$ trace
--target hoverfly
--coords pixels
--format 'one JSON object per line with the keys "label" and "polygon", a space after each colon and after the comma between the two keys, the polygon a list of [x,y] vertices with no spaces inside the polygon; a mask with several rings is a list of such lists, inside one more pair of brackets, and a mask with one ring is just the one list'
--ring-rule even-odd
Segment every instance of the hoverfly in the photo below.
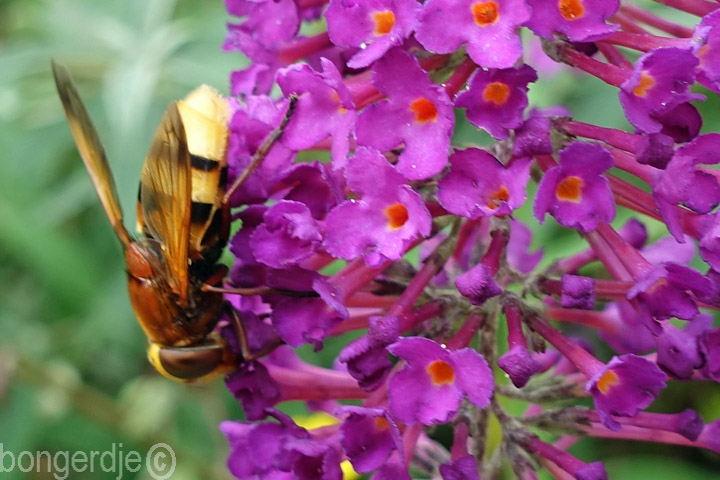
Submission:
{"label": "hoverfly", "polygon": [[[226,101],[217,91],[207,86],[198,87],[183,100],[170,104],[155,132],[141,173],[137,209],[139,238],[135,239],[126,230],[112,174],[100,139],[67,69],[53,61],[52,68],[56,85],[72,135],[107,216],[123,249],[126,266],[130,302],[141,326],[148,338],[148,358],[157,371],[173,380],[189,382],[213,377],[234,370],[238,363],[252,359],[237,311],[224,300],[223,292],[242,293],[241,289],[232,291],[221,287],[228,268],[217,262],[229,237],[230,209],[229,200],[232,194],[256,168],[281,134],[295,103],[293,96],[281,125],[271,133],[255,155],[250,164],[227,191],[227,149],[229,108]],[[215,328],[224,313],[230,314],[241,344],[242,358],[236,358]]]}

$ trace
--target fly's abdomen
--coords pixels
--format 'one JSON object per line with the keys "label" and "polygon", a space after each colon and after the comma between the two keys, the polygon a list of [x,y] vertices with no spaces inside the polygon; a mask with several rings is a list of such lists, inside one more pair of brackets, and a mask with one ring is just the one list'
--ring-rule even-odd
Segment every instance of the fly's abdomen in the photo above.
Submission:
{"label": "fly's abdomen", "polygon": [[190,238],[190,259],[202,259],[214,262],[227,241],[227,223],[229,219],[221,206],[227,180],[227,163],[226,156],[228,137],[229,108],[226,99],[215,90],[203,84],[177,104],[184,124],[187,139],[188,149],[191,155],[192,195]]}

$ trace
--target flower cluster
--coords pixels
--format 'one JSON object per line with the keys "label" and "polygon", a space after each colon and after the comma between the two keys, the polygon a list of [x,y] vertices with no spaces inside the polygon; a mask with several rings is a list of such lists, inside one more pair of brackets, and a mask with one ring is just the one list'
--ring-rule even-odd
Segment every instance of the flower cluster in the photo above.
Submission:
{"label": "flower cluster", "polygon": [[[249,165],[262,142],[283,122],[281,136],[258,169],[232,197],[241,226],[229,245],[235,259],[227,284],[237,288],[260,288],[261,296],[227,296],[242,317],[251,349],[270,354],[241,364],[225,381],[245,409],[246,422],[228,421],[220,426],[231,446],[229,469],[238,478],[341,479],[344,463],[374,479],[409,479],[411,474],[448,480],[495,478],[506,460],[520,479],[534,479],[540,467],[559,478],[602,479],[608,477],[600,458],[579,459],[567,451],[582,435],[692,446],[720,453],[720,419],[704,421],[696,411],[645,413],[670,382],[720,381],[720,332],[711,314],[720,308],[720,173],[711,166],[720,162],[720,134],[700,133],[702,118],[696,106],[707,97],[690,88],[699,83],[710,95],[720,91],[720,5],[704,0],[663,0],[668,14],[681,9],[699,20],[689,27],[617,0],[225,0],[237,23],[229,23],[225,49],[241,51],[252,63],[231,75],[232,109],[228,159],[231,178]],[[545,70],[531,65],[538,42],[551,59],[617,88],[618,103],[633,132],[579,122],[564,108],[529,109],[528,92]],[[575,231],[587,249],[542,262],[543,251],[529,252],[534,230],[545,221]],[[319,427],[301,427],[281,409],[290,400],[305,401],[309,410],[328,413],[334,421]],[[317,352],[328,342],[343,344],[334,365],[322,367],[299,358],[295,349],[309,343]],[[458,112],[493,139],[490,145],[454,144]],[[645,219],[663,224],[663,233],[650,244]],[[499,445],[490,444],[488,431],[494,416],[503,434]],[[525,401],[525,411],[509,413],[507,398]],[[442,425],[452,433],[452,440],[438,438],[431,427]],[[619,213],[632,218],[621,226],[614,221]],[[284,120],[291,95],[298,101]],[[531,216],[515,212],[525,204]],[[228,342],[238,344],[228,327]]]}

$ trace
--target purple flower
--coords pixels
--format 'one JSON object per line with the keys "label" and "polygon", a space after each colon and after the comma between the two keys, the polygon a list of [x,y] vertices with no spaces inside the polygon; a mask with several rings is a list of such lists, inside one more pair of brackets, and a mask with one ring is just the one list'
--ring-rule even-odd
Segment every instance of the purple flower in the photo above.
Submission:
{"label": "purple flower", "polygon": [[237,370],[229,374],[225,379],[227,387],[242,404],[247,418],[251,420],[263,419],[266,415],[265,410],[270,407],[274,406],[280,399],[281,395],[280,388],[270,376],[266,367],[261,362],[254,362],[243,365],[243,368]]}
{"label": "purple flower", "polygon": [[592,310],[595,305],[595,278],[565,274],[562,278],[562,289],[561,304],[563,308],[574,308],[588,310]]}
{"label": "purple flower", "polygon": [[373,316],[369,319],[370,327],[367,334],[349,343],[340,353],[338,361],[345,364],[350,375],[358,381],[358,385],[363,389],[369,391],[376,390],[385,380],[392,366],[386,347],[397,340],[400,334],[398,317],[394,315],[389,315],[382,317]]}
{"label": "purple flower", "polygon": [[421,69],[416,59],[403,50],[396,48],[387,53],[373,66],[373,85],[380,91],[388,96],[388,100],[376,103],[365,109],[358,119],[356,132],[358,144],[369,146],[381,151],[389,151],[404,143],[404,147],[398,159],[397,170],[408,179],[424,179],[436,174],[442,170],[446,163],[454,121],[452,103],[444,89],[432,83],[426,72]]}
{"label": "purple flower", "polygon": [[438,468],[443,480],[480,480],[477,464],[475,458],[471,455],[466,455],[455,460],[442,465]]}
{"label": "purple flower", "polygon": [[521,56],[522,46],[516,29],[530,19],[530,12],[524,0],[490,0],[484,1],[462,0],[427,0],[419,16],[419,24],[416,30],[416,38],[426,49],[439,53],[450,53],[467,43],[467,51],[471,59],[480,66],[487,68],[511,68]]}
{"label": "purple flower", "polygon": [[481,305],[490,298],[500,294],[502,290],[495,280],[493,271],[487,265],[480,263],[468,271],[458,276],[455,281],[455,285],[461,294],[470,300],[473,305]]}
{"label": "purple flower", "polygon": [[510,220],[510,234],[507,246],[507,262],[512,268],[521,273],[526,274],[533,270],[542,258],[544,252],[542,247],[533,253],[528,253],[532,238],[530,229],[518,220]]}
{"label": "purple flower", "polygon": [[283,199],[290,200],[303,203],[310,210],[313,217],[317,220],[323,219],[329,210],[343,199],[344,178],[339,172],[329,169],[325,164],[318,162],[295,164],[285,172],[279,182]]}
{"label": "purple flower", "polygon": [[371,478],[371,480],[412,480],[408,472],[407,467],[397,460],[390,460],[377,470],[377,472]]}
{"label": "purple flower", "polygon": [[356,47],[360,49],[348,60],[347,65],[351,68],[361,68],[366,67],[380,58],[392,47],[400,45],[413,31],[417,22],[416,18],[421,6],[416,0],[372,0],[368,1],[348,0],[331,0],[325,14],[328,27],[328,33],[332,42],[341,47]]}
{"label": "purple flower", "polygon": [[343,476],[340,466],[341,454],[339,448],[335,445],[311,438],[300,438],[290,437],[284,444],[285,450],[284,454],[280,459],[281,469],[291,470],[297,480],[342,480]]}
{"label": "purple flower", "polygon": [[[605,329],[598,332],[599,337],[604,341],[617,353],[630,353],[639,354],[648,352],[655,347],[655,339],[639,317],[637,312],[629,302],[612,302],[607,304],[602,314],[614,328],[610,329]],[[634,333],[631,335],[627,334],[628,330]]]}
{"label": "purple flower", "polygon": [[293,116],[289,121],[281,141],[290,148],[296,150],[306,149],[331,136],[332,141],[332,157],[335,168],[344,168],[349,150],[349,138],[355,123],[355,107],[349,91],[343,82],[341,75],[331,61],[322,58],[323,74],[316,72],[307,64],[295,64],[279,71],[277,81],[284,95],[297,94],[299,98]]}
{"label": "purple flower", "polygon": [[469,89],[459,94],[456,99],[454,106],[467,109],[467,118],[473,125],[486,130],[497,140],[506,139],[510,130],[519,127],[523,121],[523,112],[528,103],[527,94],[528,84],[537,80],[537,75],[533,69],[526,64],[516,68],[487,70],[478,70],[471,79]]}
{"label": "purple flower", "polygon": [[298,346],[305,343],[314,344],[316,349],[320,349],[324,338],[330,329],[348,317],[348,312],[336,290],[328,282],[325,278],[316,272],[296,268],[292,270],[276,270],[269,272],[268,285],[275,288],[301,292],[316,292],[319,297],[305,296],[295,297],[283,295],[275,295],[266,299],[272,306],[272,323],[278,334],[283,341],[292,346]]}
{"label": "purple flower", "polygon": [[484,216],[508,214],[523,204],[526,198],[525,188],[529,178],[530,158],[516,159],[513,163],[506,167],[484,150],[472,148],[471,149],[456,151],[450,158],[451,170],[440,182],[438,188],[438,199],[444,208],[455,214],[474,219]]}
{"label": "purple flower", "polygon": [[463,398],[467,396],[470,402],[480,408],[485,408],[489,403],[493,388],[493,379],[492,374],[484,358],[472,349],[467,348],[450,352],[431,340],[420,337],[406,337],[388,347],[390,353],[408,362],[406,367],[392,377],[389,384],[390,411],[398,419],[407,423],[421,422],[427,426],[446,422],[456,414]]}
{"label": "purple flower", "polygon": [[607,25],[606,20],[617,12],[620,2],[615,0],[526,0],[532,10],[532,14],[526,26],[538,35],[550,41],[555,33],[563,34],[572,42],[591,42],[607,37],[618,29],[619,25]]}
{"label": "purple flower", "polygon": [[670,137],[661,133],[651,133],[642,137],[641,143],[637,150],[636,158],[638,163],[650,165],[659,169],[665,169],[670,161],[674,154],[674,140]]}
{"label": "purple flower", "polygon": [[595,406],[604,425],[611,430],[618,431],[621,426],[610,416],[634,416],[639,411],[650,405],[665,386],[666,376],[655,363],[634,355],[623,355],[619,357],[613,357],[604,369],[595,374],[587,383],[586,390],[592,394]]}
{"label": "purple flower", "polygon": [[[668,223],[679,224],[678,213],[675,206],[681,204],[699,213],[708,213],[720,203],[720,188],[717,177],[696,168],[701,164],[717,164],[720,160],[717,154],[720,143],[720,134],[711,133],[699,136],[677,150],[664,170],[657,176],[653,190],[663,217]],[[671,230],[679,241],[683,241],[680,227]]]}
{"label": "purple flower", "polygon": [[542,223],[546,213],[550,213],[561,225],[587,232],[594,230],[599,221],[611,222],[615,215],[615,206],[608,180],[601,174],[615,163],[609,152],[598,144],[574,142],[559,152],[559,165],[547,171],[543,177],[538,188],[533,211],[536,218]]}
{"label": "purple flower", "polygon": [[360,147],[346,169],[346,176],[349,187],[361,197],[346,201],[334,208],[328,215],[326,223],[327,233],[324,245],[329,254],[339,258],[350,259],[362,256],[369,266],[377,266],[387,260],[399,260],[413,240],[429,234],[431,218],[420,196],[407,185],[404,177],[378,152],[372,149]]}
{"label": "purple flower", "polygon": [[264,222],[256,228],[250,240],[250,245],[257,260],[270,267],[277,268],[284,268],[295,264],[313,253],[322,240],[322,234],[318,224],[312,217],[309,209],[302,203],[283,200],[274,205],[264,213]]}
{"label": "purple flower", "polygon": [[553,148],[550,133],[550,119],[535,112],[531,112],[530,116],[520,127],[515,130],[515,138],[513,148],[513,155],[517,157],[531,157],[535,155],[548,155],[553,153]]}
{"label": "purple flower", "polygon": [[705,361],[702,371],[703,376],[716,381],[720,381],[720,328],[717,328],[706,332],[699,338],[699,345]]}
{"label": "purple flower", "polygon": [[690,93],[689,87],[695,80],[694,70],[698,62],[697,58],[689,51],[676,48],[663,48],[650,51],[639,58],[633,73],[622,85],[619,94],[620,102],[630,123],[639,130],[646,133],[654,133],[661,132],[663,125],[659,117],[673,108],[686,102],[704,99],[704,95]]}
{"label": "purple flower", "polygon": [[252,34],[266,45],[274,45],[288,40],[294,37],[299,28],[298,10],[295,2],[291,0],[254,1],[244,0],[226,0],[226,8],[231,15],[238,17],[248,17],[243,24],[244,29]]}
{"label": "purple flower", "polygon": [[671,263],[665,263],[648,271],[643,277],[638,279],[635,284],[628,292],[627,297],[631,300],[637,297],[646,305],[652,315],[661,320],[673,317],[689,319],[695,316],[698,312],[697,304],[688,291],[700,296],[709,294],[712,287],[710,280],[691,268]]}
{"label": "purple flower", "polygon": [[228,461],[228,469],[237,479],[265,478],[282,479],[286,478],[290,480],[292,477],[290,472],[280,472],[275,466],[276,458],[282,450],[284,440],[289,434],[285,426],[279,423],[269,423],[249,424],[230,421],[220,423],[220,430],[226,436],[231,449]]}
{"label": "purple flower", "polygon": [[657,364],[666,372],[676,378],[687,380],[691,377],[695,369],[701,368],[705,361],[702,355],[699,339],[712,328],[712,317],[705,314],[699,314],[690,321],[685,329],[680,329],[667,322],[662,323],[663,332],[657,337]]}
{"label": "purple flower", "polygon": [[348,414],[340,430],[340,442],[343,447],[355,470],[360,473],[367,473],[373,471],[382,466],[393,451],[402,451],[402,443],[400,433],[397,426],[390,415],[384,410],[376,408],[352,407],[343,407],[342,412]]}
{"label": "purple flower", "polygon": [[526,385],[530,378],[541,370],[542,366],[540,363],[525,346],[519,345],[515,345],[498,358],[497,364],[500,368],[507,373],[512,382],[517,388],[521,388]]}
{"label": "purple flower", "polygon": [[234,255],[236,260],[231,272],[231,279],[234,284],[239,287],[252,287],[266,284],[266,274],[267,268],[257,261],[250,246],[250,239],[256,228],[262,222],[266,207],[258,205],[249,207],[238,215],[238,219],[242,221],[242,228],[232,238],[230,244],[230,251]]}
{"label": "purple flower", "polygon": [[715,12],[705,15],[696,27],[694,38],[702,40],[702,46],[697,50],[696,55],[699,59],[698,72],[698,78],[699,82],[716,92],[720,91],[720,58],[718,55],[720,51],[720,12]]}

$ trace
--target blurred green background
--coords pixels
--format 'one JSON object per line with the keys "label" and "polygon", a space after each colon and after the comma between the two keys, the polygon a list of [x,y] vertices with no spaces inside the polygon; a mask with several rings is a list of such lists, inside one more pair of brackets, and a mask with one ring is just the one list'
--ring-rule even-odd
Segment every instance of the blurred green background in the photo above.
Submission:
{"label": "blurred green background", "polygon": [[[173,479],[230,478],[224,465],[229,449],[216,427],[221,420],[242,418],[242,411],[219,380],[201,387],[181,385],[160,378],[145,360],[145,339],[128,304],[119,245],[112,233],[70,137],[50,73],[50,57],[69,67],[105,143],[129,229],[133,227],[138,175],[152,133],[169,101],[180,98],[199,83],[208,83],[226,94],[229,71],[242,67],[241,56],[221,52],[227,17],[223,3],[182,0],[99,2],[88,0],[0,0],[0,293],[0,453],[28,451],[101,451],[116,450],[145,452],[158,441],[172,446],[178,459]],[[613,479],[717,478],[718,457],[696,450],[621,442],[584,440],[572,451],[585,460],[604,460]],[[561,72],[532,86],[533,103],[541,106],[568,105],[580,120],[626,127],[614,90],[594,80]],[[678,411],[686,407],[697,408],[707,420],[720,417],[720,392],[715,384],[691,388],[675,382],[656,405],[657,411]],[[559,228],[550,220],[538,229],[527,205],[519,215],[537,228],[536,246],[546,247],[547,260],[584,247],[578,237]],[[714,95],[701,107],[706,120],[704,131],[718,131],[718,99]],[[317,362],[329,366],[342,343],[332,343],[316,356]],[[2,478],[54,478],[43,465],[41,473],[1,472]],[[459,127],[458,141],[484,140],[471,127]],[[73,473],[70,478],[117,478],[117,472]],[[125,471],[122,478],[151,478],[143,468],[137,475]],[[656,224],[653,236],[662,234]]]}

